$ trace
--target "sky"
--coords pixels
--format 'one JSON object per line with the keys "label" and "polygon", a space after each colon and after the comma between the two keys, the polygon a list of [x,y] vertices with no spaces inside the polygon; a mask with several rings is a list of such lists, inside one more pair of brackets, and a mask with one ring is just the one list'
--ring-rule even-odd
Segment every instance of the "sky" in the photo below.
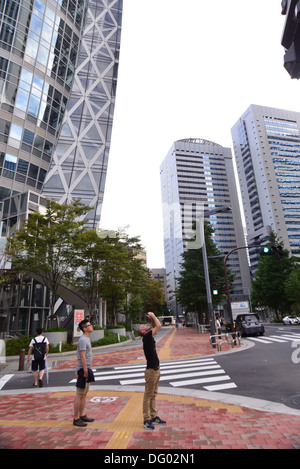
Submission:
{"label": "sky", "polygon": [[124,0],[120,60],[112,139],[100,227],[109,231],[127,227],[126,231],[131,236],[138,236],[147,252],[147,264],[149,268],[164,268],[163,227],[160,176],[160,165],[175,141],[186,138],[202,138],[232,149],[231,128],[251,104],[273,107],[300,112],[300,81],[291,79],[283,65],[284,48],[280,45],[285,19],[281,14],[281,0],[253,0],[247,2],[237,0]]}

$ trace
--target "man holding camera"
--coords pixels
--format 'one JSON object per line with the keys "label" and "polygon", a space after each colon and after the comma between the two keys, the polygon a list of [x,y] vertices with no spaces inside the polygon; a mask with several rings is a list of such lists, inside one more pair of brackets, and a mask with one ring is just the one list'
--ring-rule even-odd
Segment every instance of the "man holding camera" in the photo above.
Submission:
{"label": "man holding camera", "polygon": [[160,376],[159,359],[156,350],[156,344],[154,337],[161,328],[162,326],[160,322],[153,312],[147,312],[146,317],[151,321],[152,329],[148,324],[142,325],[138,328],[138,333],[143,339],[143,348],[147,364],[145,372],[145,390],[143,404],[144,428],[154,430],[154,423],[165,424],[166,422],[162,420],[157,416],[156,405],[156,399]]}

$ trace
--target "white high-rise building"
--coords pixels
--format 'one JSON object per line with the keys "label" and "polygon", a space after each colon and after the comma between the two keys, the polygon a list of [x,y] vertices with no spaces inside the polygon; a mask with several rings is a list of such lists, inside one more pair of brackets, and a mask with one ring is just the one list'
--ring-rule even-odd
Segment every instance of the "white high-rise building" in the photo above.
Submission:
{"label": "white high-rise building", "polygon": [[[275,232],[286,248],[294,255],[299,255],[300,235],[300,113],[255,105],[251,105],[239,119],[231,130],[243,205],[245,215],[248,244],[262,244],[268,241],[270,232]],[[249,250],[252,271],[255,271],[258,260],[258,250]]]}
{"label": "white high-rise building", "polygon": [[[196,247],[186,243],[193,237],[192,224],[203,212],[230,205],[232,211],[228,213],[217,213],[208,217],[208,220],[215,230],[213,239],[221,252],[226,254],[236,247],[245,245],[244,236],[238,199],[231,150],[213,142],[200,139],[187,139],[176,141],[171,148],[161,166],[161,185],[163,209],[165,262],[167,279],[167,299],[169,308],[175,312],[179,311],[175,298],[176,280],[180,275],[180,264],[182,260],[182,254],[185,249]],[[250,274],[247,260],[246,249],[233,252],[228,261],[228,265],[235,275],[234,294],[237,301],[248,298],[250,287]]]}

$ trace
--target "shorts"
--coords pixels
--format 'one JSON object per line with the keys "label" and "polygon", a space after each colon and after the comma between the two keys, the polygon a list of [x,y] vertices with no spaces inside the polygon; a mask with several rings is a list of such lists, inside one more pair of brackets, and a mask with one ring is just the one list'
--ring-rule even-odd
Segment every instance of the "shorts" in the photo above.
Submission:
{"label": "shorts", "polygon": [[39,371],[45,370],[45,360],[39,360],[33,359],[32,362],[32,371],[38,371],[39,368]]}
{"label": "shorts", "polygon": [[[88,393],[89,389],[89,382],[86,382],[88,381],[84,379],[85,383],[84,387],[82,387],[82,377],[78,375],[78,372],[76,372],[75,375],[77,380],[76,387],[76,393],[80,395],[85,395]],[[80,383],[80,387],[78,386]]]}

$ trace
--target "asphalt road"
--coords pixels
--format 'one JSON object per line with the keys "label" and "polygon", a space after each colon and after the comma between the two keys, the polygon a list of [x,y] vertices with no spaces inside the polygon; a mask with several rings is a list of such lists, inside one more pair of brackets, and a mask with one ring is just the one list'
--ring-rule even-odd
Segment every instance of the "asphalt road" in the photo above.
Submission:
{"label": "asphalt road", "polygon": [[[300,341],[298,346],[299,353],[297,355],[297,347],[293,346],[294,340],[289,340],[282,342],[274,342],[266,343],[254,341],[249,337],[248,342],[254,344],[254,346],[243,351],[237,353],[219,356],[217,362],[225,369],[237,386],[238,387],[230,391],[231,393],[255,398],[264,399],[274,402],[282,403],[291,407],[300,408],[300,363],[296,363],[300,357]],[[300,339],[300,326],[283,326],[275,325],[265,326],[266,331],[264,337],[275,337],[284,339],[289,335],[299,334],[299,341]]]}

